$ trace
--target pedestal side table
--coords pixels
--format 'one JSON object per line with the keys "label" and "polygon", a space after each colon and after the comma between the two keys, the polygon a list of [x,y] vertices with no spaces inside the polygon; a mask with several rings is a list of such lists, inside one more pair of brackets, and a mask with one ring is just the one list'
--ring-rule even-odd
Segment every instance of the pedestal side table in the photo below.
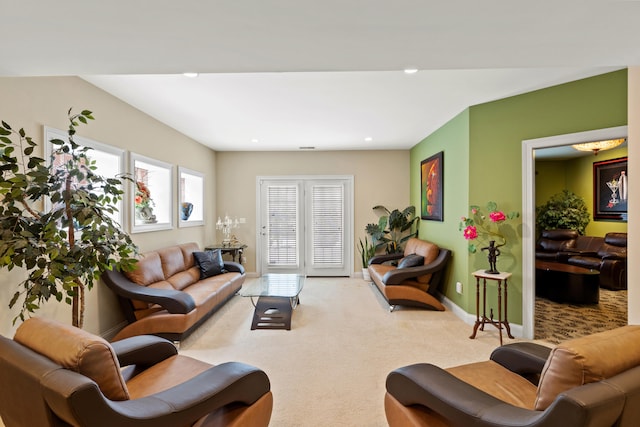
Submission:
{"label": "pedestal side table", "polygon": [[[508,292],[507,294],[508,280],[513,274],[504,272],[496,274],[486,273],[485,270],[479,270],[471,274],[476,278],[476,320],[474,325],[473,332],[470,338],[475,339],[479,327],[483,332],[485,324],[490,324],[496,327],[499,331],[500,345],[503,345],[502,332],[504,328],[508,337],[512,339],[515,338],[511,335],[509,323],[507,317],[507,312]],[[493,311],[491,308],[489,317],[486,314],[486,295],[487,279],[497,281],[497,304],[498,318],[496,321],[493,317]],[[480,289],[482,286],[482,314],[480,314]],[[504,292],[504,311],[502,308],[502,295]],[[502,316],[503,311],[504,313],[504,320]]]}

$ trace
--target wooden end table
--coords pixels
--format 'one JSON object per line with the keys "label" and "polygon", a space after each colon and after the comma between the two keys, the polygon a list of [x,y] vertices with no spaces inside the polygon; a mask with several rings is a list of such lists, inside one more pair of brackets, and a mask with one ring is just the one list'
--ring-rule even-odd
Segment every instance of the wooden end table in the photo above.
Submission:
{"label": "wooden end table", "polygon": [[[242,257],[244,249],[247,248],[247,244],[238,243],[236,244],[231,244],[227,245],[221,244],[210,245],[205,247],[205,251],[209,251],[219,249],[222,255],[229,253],[232,257],[232,261],[242,264]],[[237,257],[238,261],[235,261]]]}
{"label": "wooden end table", "polygon": [[[485,270],[479,270],[471,274],[476,278],[476,321],[474,325],[473,332],[469,339],[475,339],[479,327],[483,332],[485,324],[490,324],[496,327],[499,331],[500,345],[503,345],[502,332],[503,328],[505,329],[508,337],[512,339],[515,338],[511,335],[510,326],[507,317],[507,292],[508,280],[513,274],[504,272],[496,274],[485,273]],[[490,317],[486,316],[486,287],[487,279],[497,281],[498,305],[497,304],[498,317],[497,321],[493,317],[493,309],[490,310]],[[480,291],[482,281],[482,315],[480,315]],[[502,318],[502,294],[504,291],[504,321]],[[504,286],[501,285],[504,281]]]}

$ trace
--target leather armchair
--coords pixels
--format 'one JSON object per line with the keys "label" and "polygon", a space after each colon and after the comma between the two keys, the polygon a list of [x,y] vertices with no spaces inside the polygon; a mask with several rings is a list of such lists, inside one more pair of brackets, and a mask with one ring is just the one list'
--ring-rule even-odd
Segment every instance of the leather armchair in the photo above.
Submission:
{"label": "leather armchair", "polygon": [[271,417],[272,399],[269,379],[263,371],[243,363],[233,362],[213,366],[179,354],[171,342],[157,336],[139,336],[116,342],[111,345],[101,338],[76,328],[40,318],[31,318],[21,325],[13,340],[0,336],[0,411],[5,427],[40,426],[132,426],[199,426],[267,426]]}
{"label": "leather armchair", "polygon": [[386,384],[385,411],[390,426],[485,426],[489,427],[510,426],[549,427],[553,426],[628,427],[635,426],[640,418],[640,326],[626,326],[620,328],[568,341],[552,349],[533,343],[516,343],[503,346],[495,350],[488,361],[445,369],[429,364],[418,364],[399,368],[388,375]]}
{"label": "leather armchair", "polygon": [[[437,292],[444,281],[446,267],[451,256],[451,250],[439,247],[433,243],[415,238],[411,238],[407,242],[403,253],[380,255],[372,257],[369,262],[368,270],[372,280],[389,304],[392,312],[396,305],[412,306],[443,311],[444,307],[436,297]],[[417,256],[422,258],[418,265],[403,267],[401,260]],[[398,266],[390,264],[398,260]]]}

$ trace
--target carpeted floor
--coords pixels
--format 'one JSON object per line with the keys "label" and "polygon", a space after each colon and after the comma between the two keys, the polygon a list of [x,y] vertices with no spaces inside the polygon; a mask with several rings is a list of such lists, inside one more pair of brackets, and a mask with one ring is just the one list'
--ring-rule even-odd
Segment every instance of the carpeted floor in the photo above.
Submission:
{"label": "carpeted floor", "polygon": [[274,405],[271,426],[284,427],[363,426],[367,427],[386,426],[383,403],[386,376],[391,370],[409,364],[426,362],[445,367],[487,359],[493,349],[499,345],[497,330],[489,327],[474,340],[469,339],[472,328],[449,311],[441,312],[401,308],[391,313],[375,288],[360,279],[336,278],[308,278],[300,296],[301,303],[293,314],[292,330],[249,330],[254,308],[248,299],[236,296],[181,345],[181,353],[215,364],[227,361],[240,361],[260,367],[269,375],[274,395]]}
{"label": "carpeted floor", "polygon": [[535,338],[547,341],[554,344],[570,339],[626,325],[627,321],[627,290],[613,291],[600,288],[600,304],[587,304],[583,305],[555,303],[543,298],[536,298],[535,309]]}

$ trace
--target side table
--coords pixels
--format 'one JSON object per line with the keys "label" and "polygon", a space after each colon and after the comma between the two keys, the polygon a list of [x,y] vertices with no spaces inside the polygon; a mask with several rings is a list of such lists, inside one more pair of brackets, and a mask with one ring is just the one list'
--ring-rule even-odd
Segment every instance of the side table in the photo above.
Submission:
{"label": "side table", "polygon": [[[237,262],[242,264],[242,260],[243,250],[248,247],[246,244],[239,243],[233,244],[228,245],[218,244],[207,246],[205,247],[205,251],[209,251],[219,249],[222,255],[226,253],[231,254],[233,262]],[[237,257],[238,261],[235,261]]]}
{"label": "side table", "polygon": [[[504,272],[496,274],[485,273],[485,270],[479,270],[471,274],[476,278],[476,321],[474,325],[473,332],[469,339],[475,339],[478,328],[483,332],[485,324],[490,324],[496,327],[499,331],[500,341],[501,346],[503,344],[502,333],[503,326],[506,331],[508,337],[512,339],[514,338],[511,334],[509,324],[507,318],[507,294],[508,280],[513,274]],[[486,317],[486,287],[487,279],[497,281],[497,293],[498,303],[497,307],[498,315],[498,319],[494,321],[493,314],[493,309],[490,310],[490,316]],[[482,315],[480,315],[480,294],[481,280],[482,282]],[[502,294],[504,291],[504,321],[502,318]],[[501,285],[504,281],[504,287]]]}

